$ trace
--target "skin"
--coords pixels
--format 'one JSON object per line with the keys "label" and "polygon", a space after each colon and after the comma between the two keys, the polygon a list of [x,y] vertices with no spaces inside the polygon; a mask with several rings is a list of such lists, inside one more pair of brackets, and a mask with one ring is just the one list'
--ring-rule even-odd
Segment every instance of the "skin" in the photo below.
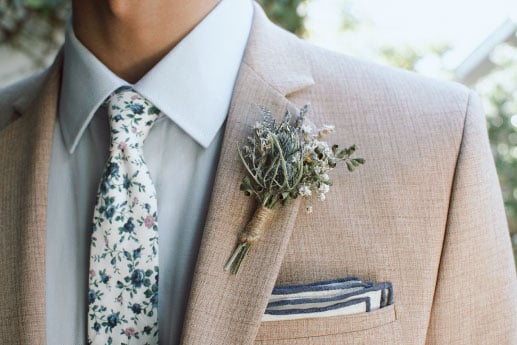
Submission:
{"label": "skin", "polygon": [[188,34],[217,4],[221,0],[73,0],[72,4],[73,12],[73,27],[76,36],[95,56],[117,75],[130,83],[135,83],[143,76]]}

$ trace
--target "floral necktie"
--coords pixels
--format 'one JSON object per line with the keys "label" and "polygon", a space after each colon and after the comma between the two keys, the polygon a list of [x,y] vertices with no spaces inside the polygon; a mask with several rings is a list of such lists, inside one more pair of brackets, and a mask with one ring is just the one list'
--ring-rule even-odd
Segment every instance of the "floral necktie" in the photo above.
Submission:
{"label": "floral necktie", "polygon": [[158,344],[158,237],[156,192],[143,156],[142,145],[160,111],[148,101],[132,89],[125,87],[117,90],[108,98],[108,113],[110,125],[110,154],[99,186],[93,220],[91,240],[89,281],[88,344]]}

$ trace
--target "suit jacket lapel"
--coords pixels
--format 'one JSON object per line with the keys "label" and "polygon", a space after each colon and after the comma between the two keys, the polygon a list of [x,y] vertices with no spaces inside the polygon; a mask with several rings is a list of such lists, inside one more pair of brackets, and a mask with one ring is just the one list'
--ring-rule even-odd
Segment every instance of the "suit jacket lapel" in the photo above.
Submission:
{"label": "suit jacket lapel", "polygon": [[36,98],[29,102],[27,109],[20,110],[22,116],[0,131],[0,162],[2,181],[0,185],[0,241],[2,249],[0,266],[2,281],[2,293],[0,302],[3,311],[0,315],[0,343],[19,344],[45,344],[45,237],[47,202],[47,186],[50,155],[60,83],[61,67],[61,53],[47,73]]}
{"label": "suit jacket lapel", "polygon": [[262,118],[259,106],[264,106],[279,118],[287,109],[293,106],[285,96],[314,83],[301,57],[290,58],[290,47],[286,45],[285,34],[269,22],[260,8],[256,5],[253,26],[247,49],[235,88],[227,124],[211,201],[194,276],[183,330],[182,345],[208,344],[235,345],[251,344],[258,330],[261,318],[275,282],[298,210],[297,203],[277,212],[270,227],[259,242],[253,246],[248,256],[244,261],[237,276],[223,270],[223,266],[235,247],[237,235],[249,220],[255,208],[254,202],[239,190],[239,184],[245,173],[236,150],[245,142],[253,124]]}

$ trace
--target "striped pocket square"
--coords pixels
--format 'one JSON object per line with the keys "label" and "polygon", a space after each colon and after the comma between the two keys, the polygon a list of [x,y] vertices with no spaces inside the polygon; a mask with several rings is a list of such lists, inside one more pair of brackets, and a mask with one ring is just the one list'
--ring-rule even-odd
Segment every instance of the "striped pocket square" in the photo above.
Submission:
{"label": "striped pocket square", "polygon": [[338,279],[311,284],[275,287],[261,321],[275,321],[346,315],[373,311],[391,304],[393,299],[393,288],[390,282],[374,284],[370,281],[365,282],[355,276],[342,279]]}

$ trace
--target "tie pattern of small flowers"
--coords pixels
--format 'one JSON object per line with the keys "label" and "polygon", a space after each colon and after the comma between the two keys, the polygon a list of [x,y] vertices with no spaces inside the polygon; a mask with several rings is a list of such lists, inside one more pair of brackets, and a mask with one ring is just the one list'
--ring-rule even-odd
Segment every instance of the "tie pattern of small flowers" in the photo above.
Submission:
{"label": "tie pattern of small flowers", "polygon": [[160,110],[135,91],[127,87],[116,90],[109,98],[107,103],[110,126],[110,154],[100,182],[94,212],[91,239],[88,304],[88,344],[158,344],[158,234],[156,192],[144,159],[142,150],[143,142],[155,121],[160,114]]}

